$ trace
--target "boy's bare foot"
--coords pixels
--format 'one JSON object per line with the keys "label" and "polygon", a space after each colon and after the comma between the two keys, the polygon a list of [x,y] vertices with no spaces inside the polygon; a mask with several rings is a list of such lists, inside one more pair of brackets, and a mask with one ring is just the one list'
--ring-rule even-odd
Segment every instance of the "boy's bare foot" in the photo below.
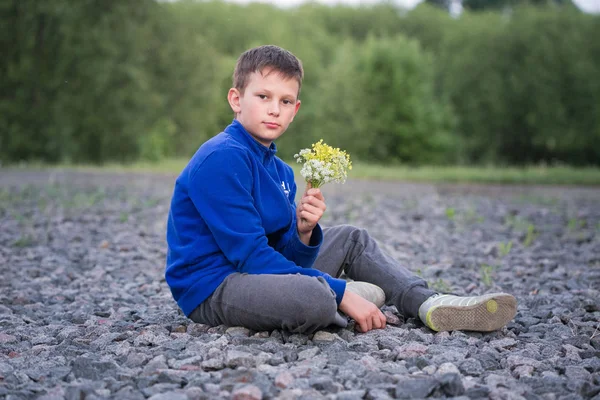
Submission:
{"label": "boy's bare foot", "polygon": [[466,297],[442,294],[435,295],[426,300],[419,308],[419,317],[426,326],[435,331],[451,331],[458,330],[486,332],[499,330],[513,319],[517,310],[517,302],[514,296],[504,293],[495,293],[478,296]]}

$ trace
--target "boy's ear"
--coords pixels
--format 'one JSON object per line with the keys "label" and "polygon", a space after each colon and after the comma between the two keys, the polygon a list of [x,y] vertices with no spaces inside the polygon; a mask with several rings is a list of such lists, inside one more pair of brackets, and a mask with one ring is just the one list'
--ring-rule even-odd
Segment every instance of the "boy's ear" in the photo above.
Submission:
{"label": "boy's ear", "polygon": [[294,116],[295,118],[295,116],[298,112],[301,104],[301,101],[299,100],[297,100],[295,107]]}
{"label": "boy's ear", "polygon": [[240,103],[240,99],[241,95],[238,89],[236,88],[230,88],[228,94],[227,98],[231,108],[232,108],[233,112],[237,114],[241,111]]}

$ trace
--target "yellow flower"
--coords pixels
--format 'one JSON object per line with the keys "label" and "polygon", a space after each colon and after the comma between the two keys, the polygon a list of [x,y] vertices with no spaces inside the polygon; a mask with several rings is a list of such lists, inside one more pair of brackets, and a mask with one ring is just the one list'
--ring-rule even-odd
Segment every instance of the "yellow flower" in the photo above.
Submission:
{"label": "yellow flower", "polygon": [[303,163],[301,174],[307,182],[310,182],[312,187],[317,188],[329,182],[345,183],[347,176],[347,171],[352,169],[352,164],[348,154],[338,148],[334,148],[324,143],[322,139],[313,144],[311,149],[304,149],[294,156],[298,163]]}

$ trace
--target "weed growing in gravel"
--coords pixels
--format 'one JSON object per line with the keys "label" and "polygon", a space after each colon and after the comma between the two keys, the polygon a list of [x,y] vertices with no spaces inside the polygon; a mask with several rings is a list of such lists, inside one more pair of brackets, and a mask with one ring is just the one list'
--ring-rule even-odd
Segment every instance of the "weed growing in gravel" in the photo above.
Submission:
{"label": "weed growing in gravel", "polygon": [[47,195],[51,198],[55,198],[58,197],[59,190],[58,189],[58,185],[56,184],[51,184],[46,186],[45,187],[45,191]]}
{"label": "weed growing in gravel", "polygon": [[446,281],[441,278],[438,278],[437,280],[430,284],[430,285],[432,289],[441,293],[447,293],[451,292],[451,289],[449,285]]}
{"label": "weed growing in gravel", "polygon": [[483,223],[485,219],[482,215],[479,215],[475,209],[471,208],[469,208],[466,213],[465,216],[465,222],[468,224]]}
{"label": "weed growing in gravel", "polygon": [[537,205],[548,206],[555,206],[559,204],[559,199],[554,197],[537,196],[528,194],[526,195],[522,195],[517,198],[517,203],[529,203]]}
{"label": "weed growing in gravel", "polygon": [[586,227],[586,220],[574,218],[571,218],[569,221],[567,226],[569,231],[574,231],[578,229],[582,229]]}
{"label": "weed growing in gravel", "polygon": [[40,190],[34,186],[36,185],[31,184],[27,184],[21,189],[20,194],[23,200],[29,199],[33,197],[37,197],[39,191]]}
{"label": "weed growing in gravel", "polygon": [[86,208],[89,204],[89,199],[87,195],[83,193],[79,192],[77,193],[76,193],[73,199],[72,204],[75,208]]}
{"label": "weed growing in gravel", "polygon": [[523,242],[524,247],[529,247],[537,237],[539,233],[537,233],[534,225],[530,224],[527,228],[527,233],[525,238]]}
{"label": "weed growing in gravel", "polygon": [[486,286],[491,287],[493,283],[493,279],[492,275],[494,270],[496,267],[492,265],[484,264],[482,264],[480,270],[481,280]]}
{"label": "weed growing in gravel", "polygon": [[24,225],[26,221],[26,217],[22,214],[18,212],[14,211],[9,211],[10,215],[17,221],[20,226]]}
{"label": "weed growing in gravel", "polygon": [[34,242],[34,238],[29,235],[22,235],[13,243],[15,247],[26,247],[31,246]]}
{"label": "weed growing in gravel", "polygon": [[41,197],[38,199],[37,206],[38,210],[42,213],[46,210],[48,203],[47,199],[45,197]]}
{"label": "weed growing in gravel", "polygon": [[374,203],[374,197],[369,193],[367,193],[363,195],[363,200],[365,204],[370,205]]}
{"label": "weed growing in gravel", "polygon": [[505,224],[506,226],[518,231],[526,231],[531,224],[528,220],[520,217],[518,216],[510,215],[505,218]]}
{"label": "weed growing in gravel", "polygon": [[445,213],[447,218],[451,221],[452,221],[455,219],[456,213],[455,209],[453,208],[446,208]]}
{"label": "weed growing in gravel", "polygon": [[80,192],[76,194],[76,202],[77,207],[87,209],[85,208],[90,208],[98,204],[103,200],[105,196],[103,192],[99,190],[97,190],[91,193],[86,193]]}
{"label": "weed growing in gravel", "polygon": [[124,211],[120,213],[119,221],[122,223],[124,223],[128,221],[129,217],[128,213]]}
{"label": "weed growing in gravel", "polygon": [[144,201],[143,206],[145,208],[151,208],[155,206],[159,203],[159,200],[155,198],[151,198]]}
{"label": "weed growing in gravel", "polygon": [[413,210],[417,208],[418,206],[418,202],[416,199],[412,198],[405,200],[403,203],[407,211],[408,210]]}
{"label": "weed growing in gravel", "polygon": [[498,245],[500,257],[504,257],[508,255],[510,252],[511,251],[513,242],[511,241],[510,241],[506,243],[502,242]]}

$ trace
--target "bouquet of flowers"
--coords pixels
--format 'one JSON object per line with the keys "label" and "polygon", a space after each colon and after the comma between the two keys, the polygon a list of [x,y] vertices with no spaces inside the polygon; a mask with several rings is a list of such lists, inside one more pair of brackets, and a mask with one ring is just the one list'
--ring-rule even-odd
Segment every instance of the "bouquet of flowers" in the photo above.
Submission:
{"label": "bouquet of flowers", "polygon": [[298,163],[304,163],[300,173],[313,188],[318,188],[327,182],[345,183],[347,176],[347,171],[352,169],[352,164],[349,156],[345,151],[326,145],[321,138],[319,142],[312,144],[312,149],[302,149],[299,153],[294,155],[294,157]]}

